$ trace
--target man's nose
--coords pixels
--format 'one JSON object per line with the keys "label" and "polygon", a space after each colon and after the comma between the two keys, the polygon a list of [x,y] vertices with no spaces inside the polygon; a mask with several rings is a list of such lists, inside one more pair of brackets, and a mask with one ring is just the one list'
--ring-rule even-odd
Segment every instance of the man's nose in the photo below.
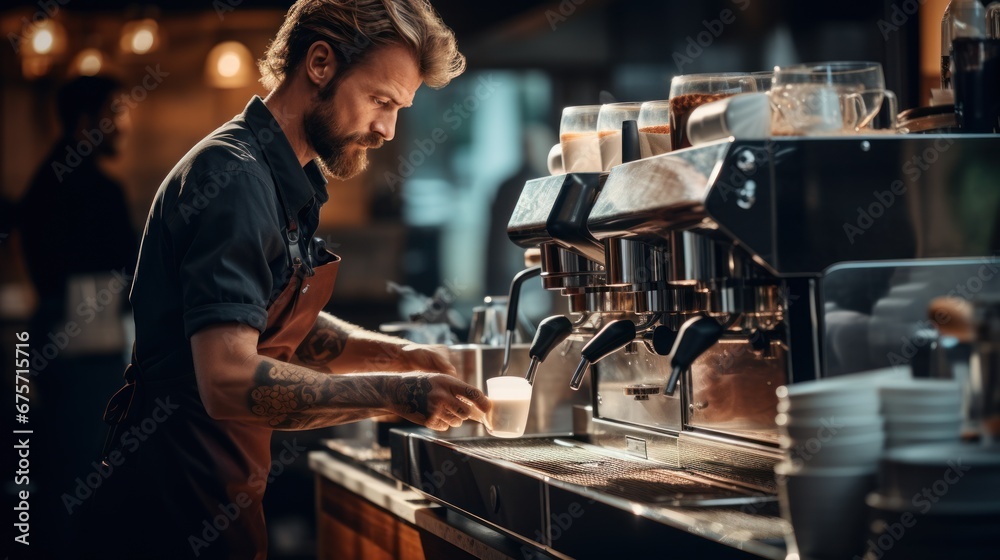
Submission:
{"label": "man's nose", "polygon": [[397,113],[394,111],[385,115],[381,115],[373,122],[372,131],[382,136],[385,141],[390,141],[394,138],[395,128],[397,117]]}

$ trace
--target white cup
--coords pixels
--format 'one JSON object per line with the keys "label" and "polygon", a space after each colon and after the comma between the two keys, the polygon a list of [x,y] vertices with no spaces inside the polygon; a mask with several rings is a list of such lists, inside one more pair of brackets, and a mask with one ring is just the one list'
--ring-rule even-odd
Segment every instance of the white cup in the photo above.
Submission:
{"label": "white cup", "polygon": [[784,460],[776,464],[775,471],[778,484],[778,496],[782,517],[791,524],[795,548],[801,557],[818,559],[835,558],[850,558],[861,553],[866,532],[865,523],[867,512],[865,501],[867,494],[875,488],[877,467],[872,465],[832,468],[804,469]]}
{"label": "white cup", "polygon": [[487,430],[494,437],[509,438],[520,437],[524,433],[530,409],[532,386],[521,376],[502,376],[486,379],[487,393],[493,405],[488,417]]}

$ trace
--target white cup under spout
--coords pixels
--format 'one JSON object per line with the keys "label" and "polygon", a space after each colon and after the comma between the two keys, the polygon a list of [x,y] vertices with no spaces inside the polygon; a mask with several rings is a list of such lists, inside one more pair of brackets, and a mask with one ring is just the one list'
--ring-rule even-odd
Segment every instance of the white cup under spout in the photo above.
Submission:
{"label": "white cup under spout", "polygon": [[527,422],[531,404],[532,386],[521,376],[501,376],[487,379],[487,394],[493,405],[486,424],[488,433],[496,437],[507,438],[515,438],[523,435]]}

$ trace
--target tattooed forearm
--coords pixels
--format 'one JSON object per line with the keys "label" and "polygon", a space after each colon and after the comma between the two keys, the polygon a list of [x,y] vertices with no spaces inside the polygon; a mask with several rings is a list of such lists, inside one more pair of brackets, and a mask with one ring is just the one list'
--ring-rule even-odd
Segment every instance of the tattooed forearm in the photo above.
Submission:
{"label": "tattooed forearm", "polygon": [[255,369],[253,386],[248,395],[248,405],[252,414],[265,420],[271,428],[285,430],[294,430],[324,427],[363,419],[389,411],[428,417],[428,395],[432,387],[427,375],[356,374],[346,375],[327,375],[299,366],[263,358]]}
{"label": "tattooed forearm", "polygon": [[250,410],[255,415],[266,419],[271,427],[278,429],[306,429],[350,422],[379,414],[384,404],[384,398],[389,380],[386,376],[332,376],[315,372],[292,364],[262,359],[254,373],[254,385],[248,396]]}

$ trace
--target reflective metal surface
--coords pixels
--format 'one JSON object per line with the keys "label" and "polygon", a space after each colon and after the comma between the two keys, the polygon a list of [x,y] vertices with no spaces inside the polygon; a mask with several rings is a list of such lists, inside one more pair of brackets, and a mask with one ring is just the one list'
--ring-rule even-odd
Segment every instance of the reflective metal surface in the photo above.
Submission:
{"label": "reflective metal surface", "polygon": [[682,383],[687,383],[687,421],[689,425],[773,443],[777,443],[777,432],[774,420],[778,400],[774,390],[786,383],[787,351],[782,343],[777,341],[770,343],[767,351],[757,350],[745,339],[723,339],[697,359]]}
{"label": "reflective metal surface", "polygon": [[607,285],[612,286],[631,286],[638,291],[648,284],[668,280],[669,253],[661,247],[657,247],[644,243],[627,239],[606,239],[605,243],[607,263]]}
{"label": "reflective metal surface", "polygon": [[543,243],[553,242],[566,249],[599,263],[604,263],[604,247],[587,230],[587,218],[606,176],[594,173],[572,173],[532,180],[526,183],[508,224],[508,235],[513,242],[524,248],[536,247]]}
{"label": "reflective metal surface", "polygon": [[544,288],[549,289],[575,288],[605,285],[606,274],[604,265],[561,247],[553,243],[546,243],[541,245],[542,269],[541,279]]}
{"label": "reflective metal surface", "polygon": [[719,142],[690,149],[677,151],[613,167],[587,221],[591,232],[598,240],[613,237],[635,238],[652,243],[663,243],[671,230],[692,227],[707,217],[704,211],[704,200],[723,155],[729,150],[729,142]]}
{"label": "reflective metal surface", "polygon": [[662,385],[669,370],[669,359],[650,352],[644,345],[637,345],[635,353],[616,352],[594,365],[592,379],[596,379],[596,388],[594,418],[607,418],[675,433],[683,429],[682,420],[682,403],[679,395],[669,396],[662,394],[649,396],[649,400],[638,402],[624,392],[625,386],[645,383],[656,385]]}

